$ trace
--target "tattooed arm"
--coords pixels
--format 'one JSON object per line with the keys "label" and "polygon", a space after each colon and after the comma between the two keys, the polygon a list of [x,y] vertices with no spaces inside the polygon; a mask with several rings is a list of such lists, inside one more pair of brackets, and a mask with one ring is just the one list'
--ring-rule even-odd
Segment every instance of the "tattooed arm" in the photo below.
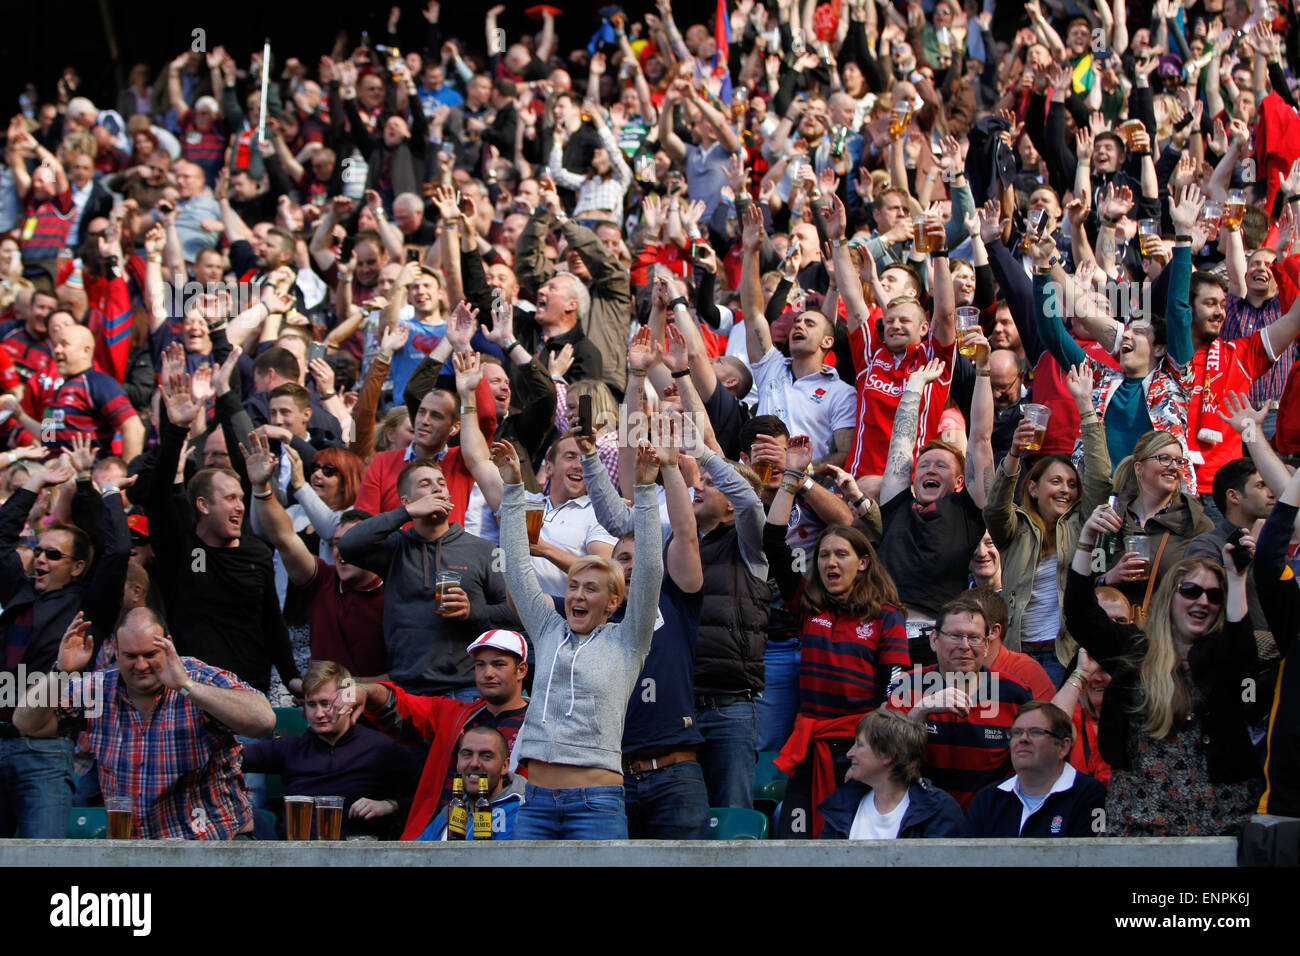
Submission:
{"label": "tattooed arm", "polygon": [[943,361],[936,358],[910,376],[900,400],[896,415],[880,492],[880,502],[882,506],[906,489],[911,480],[913,461],[913,450],[916,442],[919,413],[924,393],[927,387],[942,376],[944,369]]}

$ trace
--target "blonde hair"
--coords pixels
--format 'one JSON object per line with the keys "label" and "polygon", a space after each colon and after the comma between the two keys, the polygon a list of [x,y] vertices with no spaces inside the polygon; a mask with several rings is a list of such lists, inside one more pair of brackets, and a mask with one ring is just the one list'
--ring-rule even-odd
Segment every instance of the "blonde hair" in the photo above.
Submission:
{"label": "blonde hair", "polygon": [[[608,386],[603,381],[592,379],[582,379],[568,386],[568,394],[576,399],[588,394],[592,401],[592,418],[597,436],[616,429],[619,416],[618,404]],[[570,427],[577,427],[577,421],[570,421]]]}
{"label": "blonde hair", "polygon": [[1114,475],[1113,488],[1116,495],[1122,498],[1129,494],[1137,495],[1139,489],[1135,471],[1135,464],[1156,453],[1162,448],[1172,445],[1179,447],[1179,457],[1183,456],[1182,446],[1178,439],[1170,433],[1156,430],[1151,430],[1141,436],[1135,444],[1133,453],[1122,460],[1116,468]]}
{"label": "blonde hair", "polygon": [[[1216,559],[1206,556],[1197,556],[1181,560],[1158,586],[1145,613],[1144,631],[1147,641],[1146,651],[1140,662],[1136,662],[1139,674],[1140,696],[1133,706],[1133,713],[1146,712],[1144,730],[1154,737],[1162,739],[1168,737],[1175,724],[1192,713],[1192,700],[1190,687],[1179,661],[1173,634],[1171,606],[1178,587],[1193,571],[1203,570],[1212,572],[1226,593],[1226,581],[1223,569]],[[1211,634],[1221,629],[1224,623],[1226,598],[1207,634]]]}
{"label": "blonde hair", "polygon": [[575,576],[585,571],[594,570],[604,573],[607,578],[611,596],[617,597],[618,603],[622,603],[626,595],[626,582],[622,568],[611,559],[597,555],[584,555],[576,560],[571,566],[565,581],[572,581]]}

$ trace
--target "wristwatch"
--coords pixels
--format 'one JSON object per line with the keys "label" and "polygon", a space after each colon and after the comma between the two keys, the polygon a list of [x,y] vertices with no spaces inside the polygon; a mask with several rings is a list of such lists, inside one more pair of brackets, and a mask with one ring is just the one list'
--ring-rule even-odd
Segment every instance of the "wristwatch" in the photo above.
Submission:
{"label": "wristwatch", "polygon": [[185,682],[178,690],[179,693],[187,698],[191,697],[191,689],[196,685],[192,678],[187,678]]}
{"label": "wristwatch", "polygon": [[675,310],[677,307],[688,308],[688,300],[683,296],[677,296],[668,302],[668,309],[670,312]]}

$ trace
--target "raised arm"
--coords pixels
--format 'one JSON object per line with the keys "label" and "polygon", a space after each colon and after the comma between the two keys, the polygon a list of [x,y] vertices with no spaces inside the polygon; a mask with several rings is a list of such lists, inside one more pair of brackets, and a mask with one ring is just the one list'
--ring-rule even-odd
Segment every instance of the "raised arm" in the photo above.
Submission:
{"label": "raised arm", "polygon": [[740,285],[741,307],[746,328],[747,355],[751,365],[759,363],[772,346],[770,327],[764,315],[762,280],[759,271],[758,251],[765,234],[762,214],[757,207],[751,205],[746,208],[742,238],[742,271]]}
{"label": "raised arm", "polygon": [[668,415],[660,415],[654,451],[659,460],[669,520],[674,533],[668,544],[665,560],[666,569],[679,589],[688,594],[698,592],[704,583],[699,547],[699,538],[694,510],[692,493],[680,471],[681,420]]}
{"label": "raised arm", "polygon": [[253,491],[254,507],[263,536],[273,545],[280,556],[290,581],[300,587],[310,582],[317,572],[316,559],[294,530],[292,521],[273,491],[272,482],[279,465],[277,457],[271,453],[268,438],[254,430],[249,436],[248,445],[241,448],[246,468]]}
{"label": "raised arm", "polygon": [[503,487],[499,470],[493,463],[487,441],[482,432],[477,420],[476,409],[476,392],[483,375],[476,352],[455,353],[452,358],[456,379],[456,385],[462,408],[473,410],[461,415],[460,446],[464,461],[478,485],[488,505],[495,514],[501,509]]}
{"label": "raised arm", "polygon": [[971,418],[969,429],[965,479],[967,489],[972,499],[979,508],[983,509],[987,501],[989,487],[993,477],[994,455],[991,442],[994,422],[994,403],[988,366],[990,351],[988,345],[981,332],[977,330],[967,334],[976,347],[974,361],[977,371],[970,412]]}
{"label": "raised arm", "polygon": [[883,506],[907,488],[911,481],[920,407],[925,389],[943,376],[945,366],[941,359],[934,359],[910,375],[900,399],[894,420],[894,426],[890,441],[885,469],[880,490],[880,502]]}
{"label": "raised arm", "polygon": [[1242,442],[1265,483],[1274,494],[1280,497],[1291,481],[1292,475],[1270,444],[1262,426],[1268,414],[1267,402],[1262,409],[1255,409],[1244,394],[1227,391],[1222,398],[1223,411],[1219,414],[1241,435]]}

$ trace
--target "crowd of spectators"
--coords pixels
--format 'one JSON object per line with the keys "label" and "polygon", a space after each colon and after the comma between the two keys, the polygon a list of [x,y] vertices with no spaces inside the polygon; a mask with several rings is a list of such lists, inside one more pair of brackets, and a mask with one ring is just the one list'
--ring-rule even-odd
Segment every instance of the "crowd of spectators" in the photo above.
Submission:
{"label": "crowd of spectators", "polygon": [[[644,10],[611,6],[564,30],[591,42],[563,50],[557,23],[586,13],[492,6],[481,35],[451,36],[436,2],[392,6],[385,29],[314,51],[277,37],[270,62],[214,47],[138,65],[115,101],[83,96],[76,66],[37,77],[6,130],[0,192],[0,666],[27,696],[0,702],[0,836],[62,837],[72,807],[127,801],[135,837],[267,838],[268,774],[294,795],[343,795],[346,838],[455,839],[463,781],[491,807],[493,839],[702,839],[717,808],[752,809],[760,759],[789,777],[773,828],[782,839],[1235,835],[1254,812],[1300,817],[1300,687],[1285,666],[1300,627],[1300,470],[1300,247],[1300,13],[1271,0],[736,0]],[[303,708],[302,735],[276,735],[276,708]]]}

